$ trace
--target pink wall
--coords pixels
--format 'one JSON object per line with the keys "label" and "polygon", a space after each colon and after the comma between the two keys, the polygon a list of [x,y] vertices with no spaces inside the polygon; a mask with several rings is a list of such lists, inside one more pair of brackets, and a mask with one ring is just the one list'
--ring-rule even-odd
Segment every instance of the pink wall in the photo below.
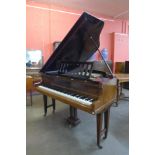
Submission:
{"label": "pink wall", "polygon": [[[53,52],[53,42],[57,41],[61,41],[65,36],[79,17],[82,12],[82,11],[67,9],[69,8],[65,8],[54,6],[50,6],[41,4],[37,4],[30,2],[32,3],[27,3],[26,10],[26,48],[31,49],[39,49],[43,50],[44,62],[46,62],[48,58]],[[106,20],[105,23],[104,27],[101,33],[100,40],[100,50],[102,50],[102,48],[107,48],[109,53],[109,59],[114,61],[114,63],[116,58],[117,60],[117,56],[120,57],[120,55],[115,54],[115,57],[113,52],[117,52],[116,44],[115,45],[114,33],[128,33],[128,22],[126,21],[115,20],[115,21]],[[102,16],[94,13],[92,14],[100,18],[106,18]],[[76,14],[72,14],[64,12],[60,12],[60,10],[74,13]],[[129,52],[124,50],[124,52],[128,53]],[[97,57],[99,59],[100,59],[98,55]],[[125,58],[127,57],[123,57],[123,59]]]}
{"label": "pink wall", "polygon": [[[112,55],[112,61],[115,62],[123,62],[125,60],[129,60],[129,39],[128,34],[120,33],[113,33],[113,42],[114,46],[113,47],[113,51],[114,51]],[[115,64],[113,67],[113,72],[115,69]]]}

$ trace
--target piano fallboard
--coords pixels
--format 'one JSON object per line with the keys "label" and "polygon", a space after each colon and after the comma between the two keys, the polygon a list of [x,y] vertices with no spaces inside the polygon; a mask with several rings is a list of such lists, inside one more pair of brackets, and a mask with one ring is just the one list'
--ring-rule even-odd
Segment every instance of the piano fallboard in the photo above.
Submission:
{"label": "piano fallboard", "polygon": [[44,86],[46,86],[50,88],[55,88],[53,87],[57,88],[57,87],[61,89],[61,90],[73,92],[71,93],[77,93],[77,94],[86,96],[90,97],[94,99],[97,99],[101,88],[102,88],[101,84],[99,82],[88,80],[82,80],[68,77],[58,76],[60,75],[55,76],[51,75],[43,75],[42,78],[43,79],[42,84]]}

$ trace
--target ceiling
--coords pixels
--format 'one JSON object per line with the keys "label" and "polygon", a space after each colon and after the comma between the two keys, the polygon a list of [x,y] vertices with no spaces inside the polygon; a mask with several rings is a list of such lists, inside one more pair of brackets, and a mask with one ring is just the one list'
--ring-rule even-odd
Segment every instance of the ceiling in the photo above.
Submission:
{"label": "ceiling", "polygon": [[115,19],[129,19],[129,0],[27,0],[27,2],[35,2],[53,5],[62,6],[78,10],[89,12],[94,12],[102,15],[105,16]]}

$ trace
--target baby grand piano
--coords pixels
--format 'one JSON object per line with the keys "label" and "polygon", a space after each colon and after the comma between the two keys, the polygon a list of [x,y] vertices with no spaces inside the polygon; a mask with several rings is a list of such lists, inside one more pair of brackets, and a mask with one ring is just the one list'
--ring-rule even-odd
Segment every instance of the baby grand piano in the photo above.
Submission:
{"label": "baby grand piano", "polygon": [[[103,148],[100,144],[100,139],[107,137],[109,121],[109,117],[110,107],[116,95],[116,79],[111,76],[107,73],[93,69],[93,62],[87,61],[94,53],[98,49],[99,45],[99,36],[104,24],[104,22],[84,12],[60,44],[45,64],[40,71],[41,72],[42,80],[40,83],[35,83],[36,90],[43,94],[44,99],[45,115],[47,111],[47,96],[52,97],[54,109],[55,109],[55,99],[67,104],[70,106],[70,115],[67,120],[71,125],[75,126],[80,122],[77,115],[77,109],[87,112],[91,114],[96,115],[97,121],[97,144],[99,148]],[[104,115],[104,127],[102,130],[102,123],[103,113]]]}

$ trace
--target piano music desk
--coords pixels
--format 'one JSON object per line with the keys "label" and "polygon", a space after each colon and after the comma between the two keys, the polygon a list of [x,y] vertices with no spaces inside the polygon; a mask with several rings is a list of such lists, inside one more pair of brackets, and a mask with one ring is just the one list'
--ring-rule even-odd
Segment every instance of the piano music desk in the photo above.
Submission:
{"label": "piano music desk", "polygon": [[115,74],[115,76],[117,80],[117,91],[116,102],[116,106],[118,106],[118,102],[120,98],[121,100],[120,96],[121,96],[120,90],[121,84],[125,82],[129,82],[129,74],[121,73],[117,74]]}

